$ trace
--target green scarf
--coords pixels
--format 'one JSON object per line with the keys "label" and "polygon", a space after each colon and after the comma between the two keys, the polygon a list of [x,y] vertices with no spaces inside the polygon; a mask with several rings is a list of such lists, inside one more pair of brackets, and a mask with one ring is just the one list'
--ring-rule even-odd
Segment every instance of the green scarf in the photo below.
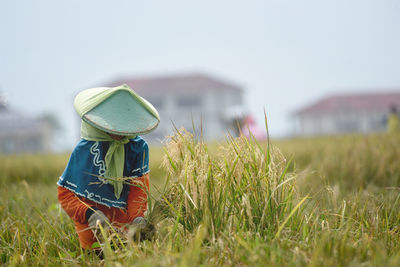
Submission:
{"label": "green scarf", "polygon": [[107,141],[111,143],[105,157],[106,171],[105,178],[112,178],[107,180],[114,188],[114,194],[118,200],[123,188],[123,173],[125,161],[125,152],[124,145],[130,141],[128,140],[134,138],[134,136],[129,136],[124,138],[120,140],[115,140],[106,133],[92,126],[84,121],[82,121],[81,130],[81,138],[91,141]]}

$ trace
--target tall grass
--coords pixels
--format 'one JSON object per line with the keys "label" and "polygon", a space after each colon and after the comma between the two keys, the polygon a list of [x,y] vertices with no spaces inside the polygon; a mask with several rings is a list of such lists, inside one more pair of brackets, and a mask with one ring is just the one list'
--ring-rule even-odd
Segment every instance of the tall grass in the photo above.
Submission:
{"label": "tall grass", "polygon": [[[224,265],[323,266],[398,266],[400,262],[400,167],[397,163],[400,155],[399,136],[376,135],[368,136],[350,136],[300,139],[272,142],[276,145],[262,144],[242,137],[237,139],[230,138],[223,144],[209,146],[185,131],[180,131],[167,142],[164,153],[151,153],[152,178],[155,169],[158,177],[166,177],[164,188],[158,183],[151,185],[151,206],[146,218],[157,224],[157,233],[153,241],[136,242],[129,236],[119,236],[123,242],[122,247],[110,236],[105,239],[106,266],[169,266]],[[30,162],[18,163],[18,156],[9,161],[7,169],[1,169],[6,175],[0,189],[0,261],[2,265],[23,266],[47,266],[70,265],[97,266],[102,263],[95,255],[81,250],[73,224],[57,203],[55,182],[59,172],[49,186],[46,179],[37,178],[51,175],[47,166],[58,166],[57,158],[26,156],[30,159],[37,160],[37,171],[31,171],[25,174],[20,168]],[[1,168],[6,165],[0,161]]]}
{"label": "tall grass", "polygon": [[[288,164],[278,149],[264,148],[254,141],[248,139],[243,136],[236,139],[230,138],[226,146],[221,146],[217,155],[210,154],[207,145],[196,139],[188,132],[182,131],[170,139],[166,149],[164,164],[167,168],[170,185],[164,196],[174,216],[183,226],[185,230],[191,232],[201,224],[206,225],[212,241],[222,235],[229,235],[240,232],[253,232],[266,239],[271,239],[278,236],[289,219],[296,213],[296,217],[302,217],[300,206],[296,206],[297,197],[294,190],[295,174],[287,172]],[[296,226],[293,230],[298,230]]]}
{"label": "tall grass", "polygon": [[341,196],[361,190],[375,191],[378,192],[383,189],[390,187],[396,187],[400,186],[400,135],[376,134],[372,135],[357,135],[337,136],[310,138],[301,138],[290,140],[277,141],[276,145],[280,147],[285,156],[292,159],[296,164],[296,171],[303,177],[300,185],[307,190],[318,191],[326,185],[330,186]]}
{"label": "tall grass", "polygon": [[31,183],[43,183],[48,184],[57,182],[58,178],[61,174],[68,160],[68,155],[64,154],[56,155],[48,154],[34,155],[29,154],[25,155],[0,155],[0,184],[19,183],[17,182],[25,181]]}

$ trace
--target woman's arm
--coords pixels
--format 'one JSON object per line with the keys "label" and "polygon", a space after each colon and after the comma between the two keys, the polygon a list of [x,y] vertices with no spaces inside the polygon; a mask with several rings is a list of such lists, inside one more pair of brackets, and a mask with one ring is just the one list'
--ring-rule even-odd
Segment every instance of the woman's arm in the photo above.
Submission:
{"label": "woman's arm", "polygon": [[[88,208],[90,205],[84,202],[71,191],[67,189],[60,186],[58,186],[58,199],[62,207],[66,212],[73,220],[83,224],[87,223],[87,220],[94,211],[93,210]],[[92,208],[96,210],[98,209],[94,207],[93,207]]]}
{"label": "woman's arm", "polygon": [[148,173],[140,177],[134,179],[134,183],[138,186],[132,185],[130,186],[130,190],[127,201],[127,211],[130,223],[137,217],[143,217],[145,212],[147,209],[147,194],[149,190],[149,173]]}

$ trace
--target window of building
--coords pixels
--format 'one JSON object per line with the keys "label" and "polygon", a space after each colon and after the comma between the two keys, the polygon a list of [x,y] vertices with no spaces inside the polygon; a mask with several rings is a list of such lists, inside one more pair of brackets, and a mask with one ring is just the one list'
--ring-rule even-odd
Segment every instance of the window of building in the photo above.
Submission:
{"label": "window of building", "polygon": [[360,122],[356,120],[352,119],[344,119],[337,121],[337,128],[339,132],[347,133],[352,132],[357,132],[361,130],[360,126]]}
{"label": "window of building", "polygon": [[369,118],[368,125],[368,130],[371,131],[382,131],[386,130],[387,120],[388,119],[384,116],[375,116],[377,117],[373,117]]}
{"label": "window of building", "polygon": [[201,97],[197,95],[181,95],[183,96],[178,96],[176,100],[177,105],[181,107],[199,107],[201,104]]}

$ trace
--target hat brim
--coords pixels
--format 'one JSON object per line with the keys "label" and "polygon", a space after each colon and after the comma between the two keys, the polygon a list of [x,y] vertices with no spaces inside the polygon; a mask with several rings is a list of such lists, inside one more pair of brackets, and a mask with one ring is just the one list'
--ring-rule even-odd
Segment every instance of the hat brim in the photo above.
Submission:
{"label": "hat brim", "polygon": [[151,104],[142,98],[125,90],[118,90],[101,103],[82,116],[82,119],[91,125],[105,132],[118,135],[128,136],[149,133],[157,127],[160,121],[150,110],[155,108]]}

